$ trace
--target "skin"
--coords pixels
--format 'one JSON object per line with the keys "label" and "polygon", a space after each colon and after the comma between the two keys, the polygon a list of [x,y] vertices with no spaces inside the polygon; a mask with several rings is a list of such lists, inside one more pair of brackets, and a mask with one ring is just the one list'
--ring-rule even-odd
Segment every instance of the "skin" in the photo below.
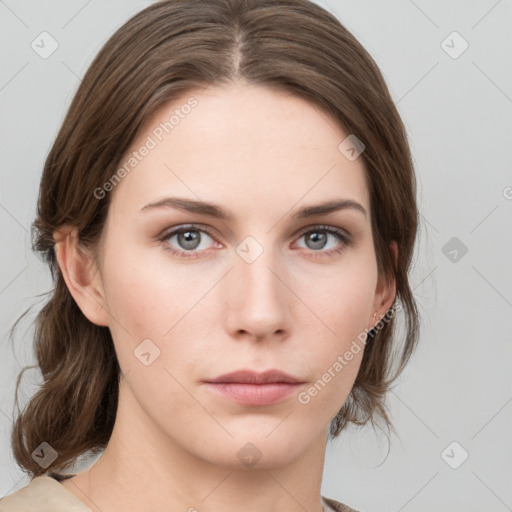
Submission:
{"label": "skin", "polygon": [[[140,147],[155,128],[193,95],[199,104],[113,189],[98,262],[76,243],[76,231],[65,228],[56,233],[58,261],[68,287],[80,308],[91,322],[110,327],[122,373],[115,429],[104,453],[91,468],[62,483],[94,511],[240,511],[284,511],[321,511],[320,490],[329,424],[347,398],[361,362],[362,350],[307,404],[299,403],[298,393],[311,387],[366,328],[370,329],[391,306],[395,296],[395,282],[379,278],[372,238],[369,197],[362,157],[350,162],[337,148],[346,135],[326,114],[298,97],[257,86],[240,83],[193,92],[161,108],[146,123],[129,152]],[[243,406],[211,392],[201,381],[239,369],[281,369],[305,382],[281,403],[265,406]],[[141,209],[144,205],[170,195],[218,203],[234,214],[230,222],[171,208]],[[165,251],[165,245],[187,251],[177,236],[159,242],[162,232],[191,223],[204,225],[210,232],[198,231],[202,241],[193,260]],[[291,219],[292,212],[301,207],[339,198],[353,199],[366,209],[367,216],[353,208],[304,219]],[[317,224],[338,227],[353,236],[349,246],[329,233],[324,246],[308,239]],[[236,252],[237,246],[249,235],[264,249],[261,255],[250,264]],[[148,367],[133,354],[143,339],[150,339],[161,353]],[[249,468],[236,454],[248,442],[257,448],[249,447],[258,462]],[[342,252],[326,255],[330,248],[341,248]],[[390,246],[396,257],[396,243]]]}

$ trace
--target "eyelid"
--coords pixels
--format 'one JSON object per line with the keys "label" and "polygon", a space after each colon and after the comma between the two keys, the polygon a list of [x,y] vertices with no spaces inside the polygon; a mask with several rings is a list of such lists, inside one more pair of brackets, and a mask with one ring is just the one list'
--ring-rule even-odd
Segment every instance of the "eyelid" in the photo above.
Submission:
{"label": "eyelid", "polygon": [[180,224],[164,229],[158,237],[160,239],[166,239],[177,232],[184,231],[188,229],[202,231],[206,232],[209,236],[213,237],[213,230],[210,226],[199,223],[183,223],[185,224]]}
{"label": "eyelid", "polygon": [[[198,223],[183,223],[185,224],[180,224],[170,227],[164,229],[158,237],[159,239],[168,237],[175,232],[188,229],[195,229],[205,231],[209,236],[214,237],[213,229],[209,225]],[[331,231],[336,231],[350,239],[353,237],[347,230],[332,225],[316,223],[303,227],[296,231],[293,237],[301,236],[310,231],[315,229]]]}
{"label": "eyelid", "polygon": [[320,224],[316,223],[302,228],[293,236],[301,236],[308,232],[316,230],[324,230],[332,232],[336,232],[342,234],[348,238],[350,238],[353,236],[349,232],[342,228],[336,226],[325,224]]}

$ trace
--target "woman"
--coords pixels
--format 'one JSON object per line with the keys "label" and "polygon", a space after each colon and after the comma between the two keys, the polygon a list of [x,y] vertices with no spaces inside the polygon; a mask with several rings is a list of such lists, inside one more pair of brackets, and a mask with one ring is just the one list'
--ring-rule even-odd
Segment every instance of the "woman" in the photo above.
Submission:
{"label": "woman", "polygon": [[[308,0],[173,0],[153,4],[129,20],[106,42],[84,77],[45,164],[40,191],[34,248],[45,256],[55,279],[55,290],[37,318],[36,349],[44,383],[17,418],[11,438],[16,462],[34,478],[30,484],[0,501],[0,510],[105,511],[130,510],[246,511],[355,510],[320,494],[326,442],[349,424],[390,423],[384,402],[386,391],[408,361],[418,338],[418,313],[408,280],[417,227],[415,177],[405,130],[381,74],[371,57],[335,17]],[[63,474],[84,454],[102,454],[91,468],[76,474]],[[396,352],[395,313],[400,310],[406,317],[405,339]]]}

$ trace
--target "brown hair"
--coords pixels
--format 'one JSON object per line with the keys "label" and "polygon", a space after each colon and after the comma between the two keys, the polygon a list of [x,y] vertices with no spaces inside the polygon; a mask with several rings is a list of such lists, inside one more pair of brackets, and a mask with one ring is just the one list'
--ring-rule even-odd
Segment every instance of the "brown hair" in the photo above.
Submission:
{"label": "brown hair", "polygon": [[[23,370],[18,377],[15,396],[18,412],[12,434],[13,453],[18,464],[33,476],[46,472],[30,454],[44,441],[59,453],[49,470],[66,469],[86,452],[98,453],[108,444],[116,415],[120,372],[109,328],[94,325],[83,315],[68,290],[56,262],[54,232],[66,224],[77,228],[80,245],[96,251],[109,206],[109,193],[99,200],[92,192],[111,179],[142,125],[160,106],[194,89],[240,81],[291,92],[326,112],[339,126],[362,141],[366,148],[362,154],[370,196],[371,219],[379,276],[394,276],[406,323],[405,338],[398,352],[395,348],[394,317],[369,334],[358,376],[347,400],[331,424],[330,435],[335,438],[349,422],[360,425],[380,419],[390,426],[384,396],[413,353],[419,333],[419,316],[408,278],[417,230],[416,181],[405,129],[379,69],[365,49],[334,15],[308,0],[172,0],[155,3],[138,13],[113,34],[90,65],[75,95],[60,130],[46,160],[40,186],[37,217],[33,224],[33,250],[41,252],[50,267],[55,286],[35,321],[35,352],[44,382],[21,413],[18,404],[18,390]],[[396,267],[388,244],[395,239],[399,248]]]}

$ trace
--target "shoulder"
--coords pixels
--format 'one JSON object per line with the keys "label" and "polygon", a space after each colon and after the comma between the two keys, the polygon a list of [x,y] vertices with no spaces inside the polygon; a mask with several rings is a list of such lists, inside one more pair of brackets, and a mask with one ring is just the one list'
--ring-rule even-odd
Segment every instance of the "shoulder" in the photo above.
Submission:
{"label": "shoulder", "polygon": [[327,506],[329,507],[328,512],[359,512],[337,501],[332,499],[326,498],[322,496],[322,499]]}
{"label": "shoulder", "polygon": [[46,475],[42,475],[33,478],[29,484],[6,496],[0,500],[0,512],[91,512],[91,510],[70,491],[56,480]]}
{"label": "shoulder", "polygon": [[[91,510],[72,493],[57,481],[57,480],[46,475],[42,475],[32,479],[28,485],[19,489],[13,493],[4,497],[0,501],[0,512],[91,512]],[[329,507],[329,511],[338,512],[357,512],[357,511],[337,501],[328,498],[322,497],[323,503]]]}

